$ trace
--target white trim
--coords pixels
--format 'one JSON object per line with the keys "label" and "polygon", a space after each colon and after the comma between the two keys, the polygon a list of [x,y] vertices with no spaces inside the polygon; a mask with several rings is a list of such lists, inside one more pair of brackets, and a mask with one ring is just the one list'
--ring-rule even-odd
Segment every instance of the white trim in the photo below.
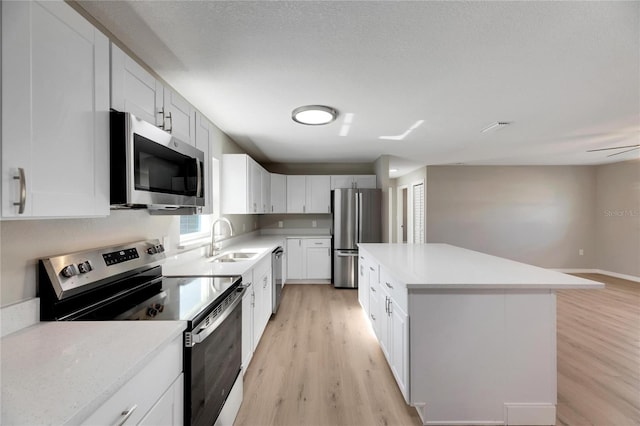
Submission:
{"label": "white trim", "polygon": [[[401,185],[396,188],[397,211],[396,214],[396,226],[397,230],[396,241],[398,243],[403,243],[403,234],[402,221],[404,213],[403,205],[402,200],[403,202],[402,194],[403,196],[403,191],[407,190],[407,211],[409,204],[409,196],[408,185]],[[407,229],[407,235],[408,233],[408,223],[406,223],[404,225]],[[407,222],[408,222],[408,211],[407,213]]]}
{"label": "white trim", "polygon": [[640,277],[603,270],[599,269],[591,269],[569,268],[549,268],[552,270],[565,273],[593,273],[600,274],[623,279],[631,281],[640,283]]}
{"label": "white trim", "polygon": [[556,405],[552,404],[544,404],[522,403],[517,404],[513,403],[504,403],[504,425],[555,425],[556,419]]}

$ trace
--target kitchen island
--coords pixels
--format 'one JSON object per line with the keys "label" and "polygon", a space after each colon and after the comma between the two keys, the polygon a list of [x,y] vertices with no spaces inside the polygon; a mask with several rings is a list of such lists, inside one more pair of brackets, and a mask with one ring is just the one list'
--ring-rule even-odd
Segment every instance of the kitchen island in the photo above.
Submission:
{"label": "kitchen island", "polygon": [[479,424],[554,425],[556,420],[557,387],[556,348],[556,290],[602,288],[604,284],[445,244],[360,244],[359,298],[406,401],[416,407],[424,424]]}

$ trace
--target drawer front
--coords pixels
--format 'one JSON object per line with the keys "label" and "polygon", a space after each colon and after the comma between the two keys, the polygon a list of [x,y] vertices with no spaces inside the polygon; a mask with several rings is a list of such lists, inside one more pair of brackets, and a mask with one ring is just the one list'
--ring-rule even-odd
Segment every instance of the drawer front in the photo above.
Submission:
{"label": "drawer front", "polygon": [[404,283],[400,282],[394,278],[387,271],[384,267],[380,266],[380,285],[389,295],[400,308],[406,312],[408,311],[408,299],[406,286]]}
{"label": "drawer front", "polygon": [[270,275],[269,270],[270,272],[271,266],[271,253],[262,259],[254,266],[253,271],[253,276],[254,280],[258,280],[264,275]]}
{"label": "drawer front", "polygon": [[304,247],[309,248],[331,248],[331,239],[325,238],[308,238],[303,240],[303,243]]}
{"label": "drawer front", "polygon": [[[154,358],[114,394],[88,418],[81,424],[86,425],[107,425],[118,424],[131,425],[138,424],[162,396],[172,385],[178,376],[182,374],[183,358],[183,338],[181,334],[160,351],[158,355]],[[127,420],[123,421],[128,414]]]}

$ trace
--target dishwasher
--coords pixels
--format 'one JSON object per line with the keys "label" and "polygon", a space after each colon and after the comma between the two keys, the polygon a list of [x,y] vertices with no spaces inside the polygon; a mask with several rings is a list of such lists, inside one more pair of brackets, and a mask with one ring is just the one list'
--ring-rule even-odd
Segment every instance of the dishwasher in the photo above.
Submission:
{"label": "dishwasher", "polygon": [[277,247],[272,253],[272,286],[273,290],[272,299],[272,313],[276,314],[280,303],[283,285],[283,261],[284,251],[282,247]]}

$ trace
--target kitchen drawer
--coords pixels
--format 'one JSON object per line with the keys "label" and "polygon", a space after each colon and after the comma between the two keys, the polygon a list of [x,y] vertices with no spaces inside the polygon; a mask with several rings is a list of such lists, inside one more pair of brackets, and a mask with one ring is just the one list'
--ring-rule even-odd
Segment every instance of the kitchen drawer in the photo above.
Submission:
{"label": "kitchen drawer", "polygon": [[331,247],[331,239],[329,238],[305,238],[307,239],[303,239],[303,246],[307,248],[326,248],[330,249]]}
{"label": "kitchen drawer", "polygon": [[262,276],[266,274],[270,275],[269,270],[270,272],[271,266],[271,253],[260,260],[253,268],[253,279],[257,281],[257,280],[261,279]]}
{"label": "kitchen drawer", "polygon": [[[125,384],[89,417],[81,424],[86,425],[110,425],[114,424],[133,425],[138,424],[172,385],[178,376],[182,374],[183,358],[183,338],[181,334],[167,345],[132,378]],[[127,420],[123,422],[126,413],[133,409],[133,411]]]}
{"label": "kitchen drawer", "polygon": [[400,308],[406,312],[408,311],[408,298],[406,286],[404,283],[400,282],[390,275],[384,267],[380,266],[380,287],[389,294],[389,295]]}

